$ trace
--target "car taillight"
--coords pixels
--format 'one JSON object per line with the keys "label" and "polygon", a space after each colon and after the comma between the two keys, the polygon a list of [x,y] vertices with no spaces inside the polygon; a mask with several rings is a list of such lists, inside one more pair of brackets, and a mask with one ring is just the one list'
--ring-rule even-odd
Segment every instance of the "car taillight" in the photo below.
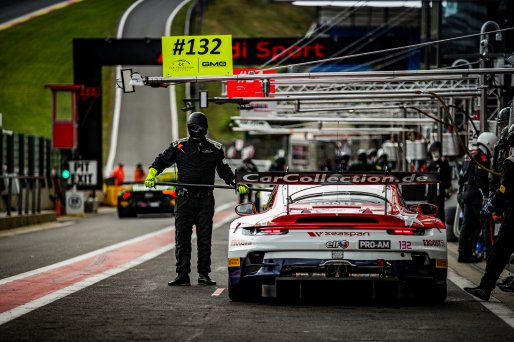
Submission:
{"label": "car taillight", "polygon": [[422,229],[388,229],[387,232],[388,234],[393,235],[424,235],[424,230]]}
{"label": "car taillight", "polygon": [[126,192],[122,194],[122,199],[125,200],[131,196],[131,193],[130,192]]}
{"label": "car taillight", "polygon": [[174,198],[176,198],[176,194],[175,190],[163,190],[163,194],[165,194],[169,195]]}
{"label": "car taillight", "polygon": [[288,233],[288,229],[276,228],[261,228],[257,230],[256,233],[260,235],[281,235],[286,234]]}

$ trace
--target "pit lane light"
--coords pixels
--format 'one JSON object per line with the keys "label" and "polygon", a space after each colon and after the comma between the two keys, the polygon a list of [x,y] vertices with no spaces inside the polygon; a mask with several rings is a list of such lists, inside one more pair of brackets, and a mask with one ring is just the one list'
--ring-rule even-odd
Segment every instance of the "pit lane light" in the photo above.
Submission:
{"label": "pit lane light", "polygon": [[69,169],[66,168],[61,171],[61,175],[62,179],[67,180],[70,178],[71,174]]}

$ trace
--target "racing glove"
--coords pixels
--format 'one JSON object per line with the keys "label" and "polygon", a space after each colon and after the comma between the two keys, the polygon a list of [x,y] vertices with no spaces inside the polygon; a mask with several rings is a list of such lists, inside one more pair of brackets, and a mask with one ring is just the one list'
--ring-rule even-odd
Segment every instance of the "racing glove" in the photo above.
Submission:
{"label": "racing glove", "polygon": [[241,194],[247,194],[249,192],[249,188],[248,185],[244,184],[239,184],[237,188],[238,193]]}
{"label": "racing glove", "polygon": [[156,169],[152,168],[150,168],[147,176],[144,183],[146,188],[155,188],[156,183],[156,179],[155,178],[158,172]]}
{"label": "racing glove", "polygon": [[[250,189],[249,189],[248,185],[244,184],[239,184],[236,189],[239,194],[246,194],[248,193]],[[230,186],[234,187],[237,186],[233,183],[231,183]]]}

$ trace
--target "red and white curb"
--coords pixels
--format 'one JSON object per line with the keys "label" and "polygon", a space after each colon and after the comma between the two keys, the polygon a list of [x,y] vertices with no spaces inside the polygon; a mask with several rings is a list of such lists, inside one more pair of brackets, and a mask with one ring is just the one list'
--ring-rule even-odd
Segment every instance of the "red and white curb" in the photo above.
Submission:
{"label": "red and white curb", "polygon": [[21,23],[25,22],[29,20],[49,13],[63,8],[75,4],[84,0],[67,0],[69,1],[64,1],[60,3],[52,5],[36,11],[30,13],[3,23],[0,23],[0,31],[14,26]]}

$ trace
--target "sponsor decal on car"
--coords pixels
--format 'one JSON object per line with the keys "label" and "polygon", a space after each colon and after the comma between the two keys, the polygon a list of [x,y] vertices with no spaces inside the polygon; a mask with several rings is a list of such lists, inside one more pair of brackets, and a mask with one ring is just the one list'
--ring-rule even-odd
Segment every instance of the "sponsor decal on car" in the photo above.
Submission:
{"label": "sponsor decal on car", "polygon": [[364,173],[354,173],[308,172],[259,172],[255,173],[249,172],[241,172],[237,174],[237,183],[265,184],[357,184],[419,184],[434,183],[438,182],[438,175],[435,173],[413,173],[405,172],[383,173],[376,172]]}
{"label": "sponsor decal on car", "polygon": [[359,249],[390,249],[391,247],[391,242],[388,240],[359,240]]}
{"label": "sponsor decal on car", "polygon": [[228,258],[228,267],[240,267],[240,258]]}
{"label": "sponsor decal on car", "polygon": [[327,241],[324,245],[328,248],[335,249],[333,248],[341,249],[345,249],[349,247],[349,242],[346,240],[339,240],[335,241]]}
{"label": "sponsor decal on car", "polygon": [[252,242],[248,240],[241,240],[235,239],[230,242],[230,246],[245,246],[252,245]]}
{"label": "sponsor decal on car", "polygon": [[423,245],[426,247],[445,247],[446,245],[444,240],[423,240]]}
{"label": "sponsor decal on car", "polygon": [[308,235],[312,237],[331,236],[347,236],[351,237],[358,236],[370,236],[370,232],[350,232],[344,231],[342,232],[307,232]]}
{"label": "sponsor decal on car", "polygon": [[411,241],[399,241],[399,249],[402,250],[410,250],[412,249],[412,245]]}

